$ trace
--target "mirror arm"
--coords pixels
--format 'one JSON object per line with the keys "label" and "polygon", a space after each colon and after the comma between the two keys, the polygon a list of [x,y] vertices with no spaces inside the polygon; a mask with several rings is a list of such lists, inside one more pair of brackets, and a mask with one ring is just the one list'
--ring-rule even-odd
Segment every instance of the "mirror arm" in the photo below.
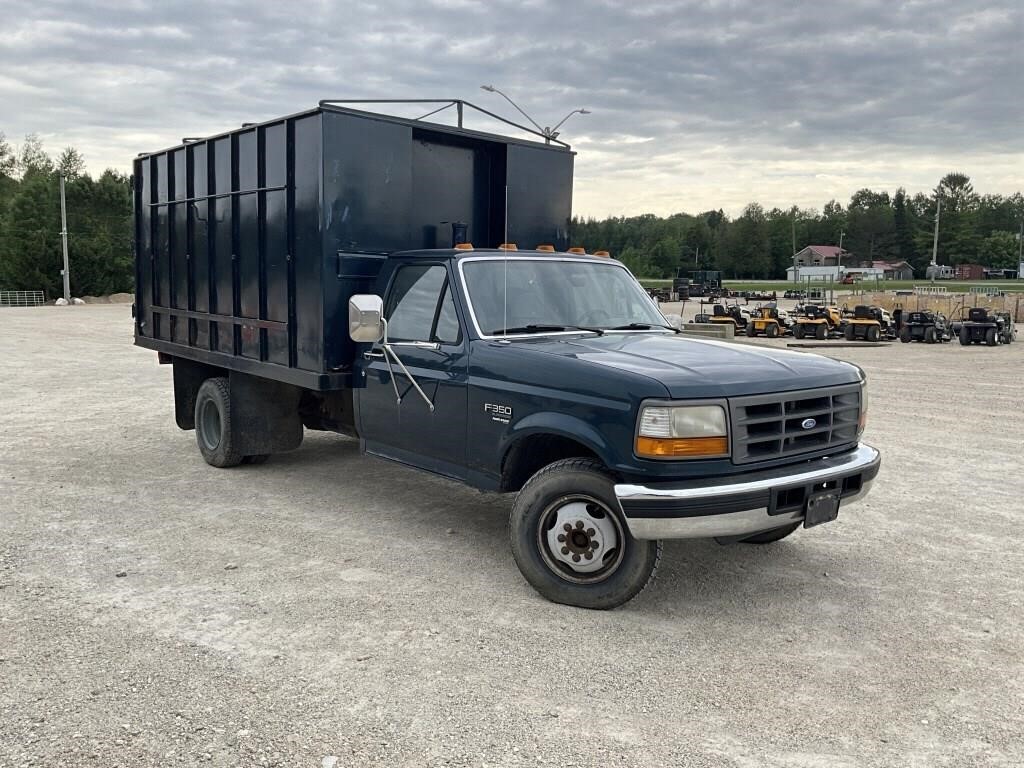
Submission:
{"label": "mirror arm", "polygon": [[434,405],[421,388],[416,380],[412,375],[393,349],[391,344],[388,340],[388,331],[387,320],[382,317],[381,320],[383,328],[383,338],[381,346],[385,354],[385,360],[388,366],[391,380],[396,396],[396,404],[400,405],[403,399],[398,390],[396,379],[392,365],[392,358],[399,367],[429,408],[430,412],[434,412]]}

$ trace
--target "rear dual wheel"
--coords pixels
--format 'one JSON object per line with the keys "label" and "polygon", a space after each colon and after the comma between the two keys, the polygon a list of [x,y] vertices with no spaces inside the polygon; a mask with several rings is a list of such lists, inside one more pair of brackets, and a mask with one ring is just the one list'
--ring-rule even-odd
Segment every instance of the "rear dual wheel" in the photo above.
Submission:
{"label": "rear dual wheel", "polygon": [[610,609],[623,604],[639,594],[654,576],[662,549],[661,541],[635,540],[630,534],[614,493],[614,481],[600,462],[585,457],[556,461],[537,472],[522,488],[516,498],[510,516],[510,537],[513,556],[523,576],[543,596],[553,602],[593,609]]}
{"label": "rear dual wheel", "polygon": [[239,451],[234,439],[230,398],[229,380],[225,377],[216,377],[208,379],[202,383],[196,396],[195,411],[195,428],[198,447],[205,461],[212,466],[220,468],[227,468],[245,464],[257,465],[265,463],[270,456],[266,454],[244,455]]}

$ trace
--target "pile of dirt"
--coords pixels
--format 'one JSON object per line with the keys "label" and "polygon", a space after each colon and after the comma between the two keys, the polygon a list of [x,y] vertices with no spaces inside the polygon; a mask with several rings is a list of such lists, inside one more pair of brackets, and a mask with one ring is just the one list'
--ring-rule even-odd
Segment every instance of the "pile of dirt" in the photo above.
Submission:
{"label": "pile of dirt", "polygon": [[134,298],[133,294],[127,293],[117,293],[107,296],[86,296],[82,297],[85,303],[90,304],[116,304],[131,303]]}

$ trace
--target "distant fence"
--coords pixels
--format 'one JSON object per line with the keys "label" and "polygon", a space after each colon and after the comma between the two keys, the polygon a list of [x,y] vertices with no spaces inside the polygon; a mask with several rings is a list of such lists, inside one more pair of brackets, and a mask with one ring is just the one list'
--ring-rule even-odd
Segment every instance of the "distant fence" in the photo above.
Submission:
{"label": "distant fence", "polygon": [[919,285],[914,285],[914,293],[921,295],[944,295],[949,292],[947,286]]}
{"label": "distant fence", "polygon": [[0,307],[25,307],[40,306],[46,303],[44,292],[40,290],[38,291],[0,291]]}

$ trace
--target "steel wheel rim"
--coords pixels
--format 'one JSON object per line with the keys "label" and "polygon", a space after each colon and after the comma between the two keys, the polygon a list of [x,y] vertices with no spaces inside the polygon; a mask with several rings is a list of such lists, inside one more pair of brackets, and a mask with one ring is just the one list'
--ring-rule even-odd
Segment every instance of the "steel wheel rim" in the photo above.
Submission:
{"label": "steel wheel rim", "polygon": [[219,447],[221,436],[221,420],[219,410],[215,402],[209,399],[204,401],[200,411],[200,435],[205,446],[210,450],[215,450]]}
{"label": "steel wheel rim", "polygon": [[[591,584],[604,581],[618,570],[624,558],[625,536],[620,520],[607,505],[590,496],[582,495],[562,496],[546,507],[540,518],[537,534],[537,544],[543,560],[548,569],[561,578],[576,584]],[[588,549],[593,557],[585,557]]]}

